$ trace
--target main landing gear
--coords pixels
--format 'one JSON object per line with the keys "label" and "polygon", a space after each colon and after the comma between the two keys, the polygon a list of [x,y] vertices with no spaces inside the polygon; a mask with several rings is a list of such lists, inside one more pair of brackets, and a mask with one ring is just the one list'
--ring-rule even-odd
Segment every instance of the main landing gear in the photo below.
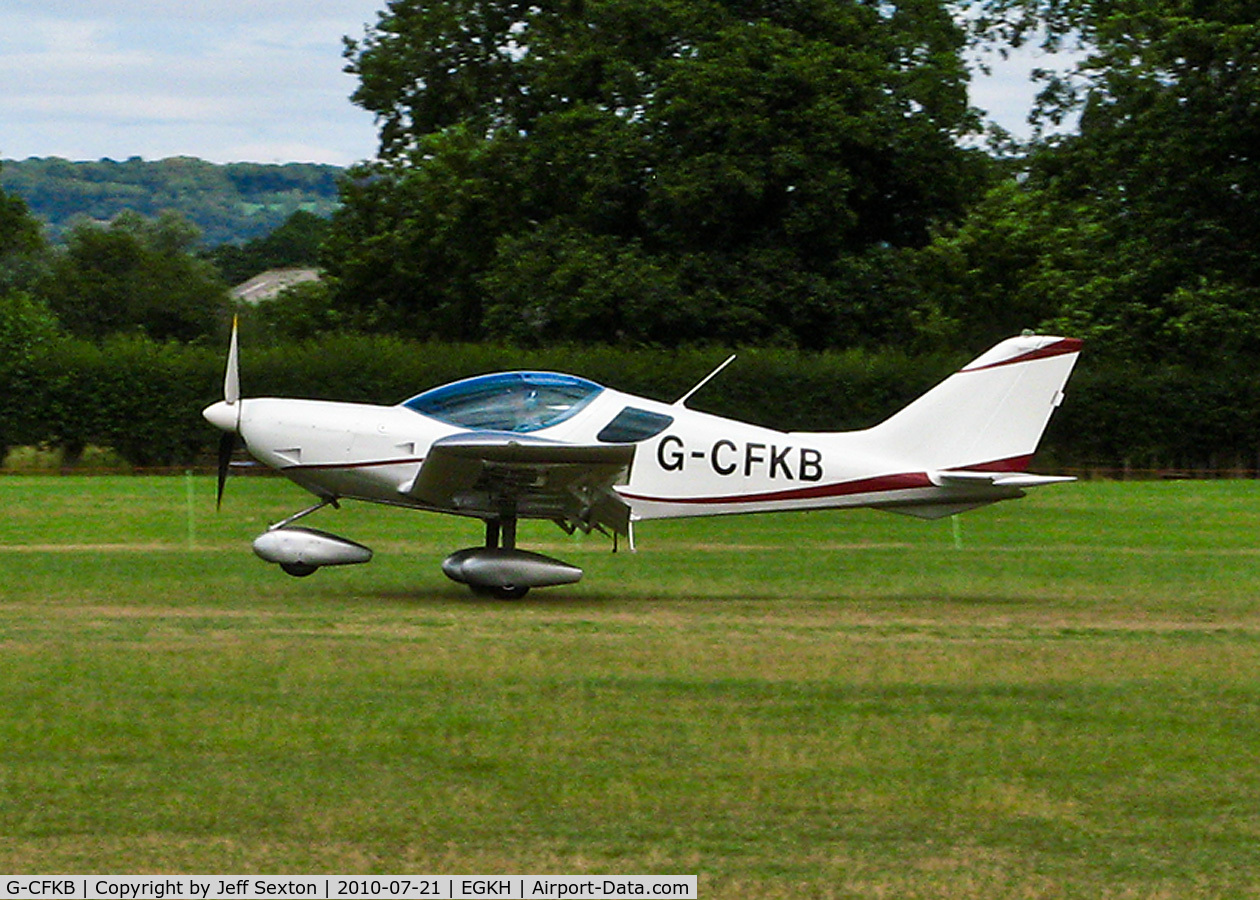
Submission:
{"label": "main landing gear", "polygon": [[530,588],[576,583],[583,576],[580,568],[540,554],[516,549],[517,518],[512,514],[485,520],[486,533],[485,546],[457,551],[446,558],[442,565],[444,573],[454,581],[468,585],[475,593],[502,599],[518,599],[526,595]]}

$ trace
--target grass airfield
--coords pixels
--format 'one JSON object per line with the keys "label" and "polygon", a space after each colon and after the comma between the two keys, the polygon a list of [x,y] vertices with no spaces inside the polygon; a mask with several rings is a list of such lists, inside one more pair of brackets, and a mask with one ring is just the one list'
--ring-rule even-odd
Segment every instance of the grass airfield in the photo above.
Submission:
{"label": "grass airfield", "polygon": [[306,521],[373,546],[374,563],[292,579],[251,555],[250,539],[308,501],[298,489],[274,478],[234,478],[216,516],[213,478],[0,477],[0,871],[14,873],[699,874],[702,898],[1172,898],[1260,896],[1260,483],[1234,481],[1064,485],[951,520],[923,522],[865,510],[640,525],[638,553],[611,554],[606,538],[571,539],[547,523],[522,523],[522,544],[582,565],[584,582],[507,602],[478,598],[440,574],[440,559],[481,539],[479,523],[352,504]]}

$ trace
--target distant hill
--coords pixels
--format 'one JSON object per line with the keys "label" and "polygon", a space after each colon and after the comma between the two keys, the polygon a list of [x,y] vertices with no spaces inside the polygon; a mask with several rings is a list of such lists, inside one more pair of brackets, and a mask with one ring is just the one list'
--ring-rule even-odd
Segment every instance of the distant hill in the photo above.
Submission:
{"label": "distant hill", "polygon": [[299,163],[283,164],[236,163],[221,165],[183,156],[150,162],[136,157],[125,161],[76,162],[54,157],[2,162],[0,185],[6,193],[22,197],[35,215],[48,224],[52,238],[58,238],[73,220],[83,216],[105,222],[127,209],[151,217],[168,210],[178,212],[201,229],[206,247],[244,242],[270,233],[296,211],[303,210],[321,216],[330,215],[337,205],[337,182],[343,170],[335,166]]}

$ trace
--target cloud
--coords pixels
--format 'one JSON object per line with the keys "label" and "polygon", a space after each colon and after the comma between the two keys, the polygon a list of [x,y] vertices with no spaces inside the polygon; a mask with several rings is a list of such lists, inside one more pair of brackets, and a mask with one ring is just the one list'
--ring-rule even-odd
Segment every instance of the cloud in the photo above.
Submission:
{"label": "cloud", "polygon": [[[975,53],[969,61],[973,68],[970,95],[971,104],[987,113],[988,118],[1019,138],[1028,139],[1034,129],[1028,120],[1035,104],[1036,96],[1043,88],[1042,84],[1031,80],[1031,72],[1036,68],[1067,73],[1083,59],[1084,52],[1066,48],[1052,54],[1042,50],[1037,40],[1031,40],[1018,49],[1010,50],[1005,60],[995,51]],[[1075,118],[1050,131],[1067,132],[1075,128]],[[990,69],[988,75],[980,71],[981,64]]]}
{"label": "cloud", "polygon": [[[366,23],[375,22],[385,0],[200,0],[191,4],[166,0],[6,0],[0,11],[0,118],[0,157],[59,156],[81,159],[191,155],[217,161],[286,159],[346,164],[373,156],[377,138],[371,115],[354,107],[348,99],[358,83],[343,72],[342,36],[360,36]],[[1038,62],[1017,53],[1009,63],[993,59],[994,75],[973,80],[972,102],[1005,128],[1026,137],[1030,129],[1025,120],[1037,88],[1026,81],[1029,68]]]}
{"label": "cloud", "polygon": [[372,117],[348,102],[357,82],[342,72],[341,39],[376,18],[377,3],[364,0],[269,0],[263,3],[226,0],[188,5],[129,0],[102,5],[58,0],[10,1],[0,15],[0,77],[7,86],[0,98],[0,156],[59,155],[74,158],[191,155],[222,161],[252,158],[241,153],[266,153],[265,159],[287,158],[347,163],[370,156],[376,148]]}
{"label": "cloud", "polygon": [[385,2],[367,3],[351,0],[223,0],[199,0],[195,3],[172,3],[168,0],[112,0],[106,5],[97,0],[6,0],[6,10],[38,19],[80,21],[94,19],[106,19],[114,22],[136,20],[210,24],[264,20],[303,22],[312,19],[346,20],[348,11],[372,19]]}

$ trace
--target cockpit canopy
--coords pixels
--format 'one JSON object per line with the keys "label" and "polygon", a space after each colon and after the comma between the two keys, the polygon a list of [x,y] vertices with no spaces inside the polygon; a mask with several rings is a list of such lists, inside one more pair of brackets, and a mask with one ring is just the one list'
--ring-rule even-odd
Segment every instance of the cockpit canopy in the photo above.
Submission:
{"label": "cockpit canopy", "polygon": [[571,375],[529,371],[502,373],[473,377],[436,388],[405,401],[402,405],[414,411],[446,423],[466,428],[524,433],[540,430],[562,422],[577,413],[604,390],[600,385]]}

